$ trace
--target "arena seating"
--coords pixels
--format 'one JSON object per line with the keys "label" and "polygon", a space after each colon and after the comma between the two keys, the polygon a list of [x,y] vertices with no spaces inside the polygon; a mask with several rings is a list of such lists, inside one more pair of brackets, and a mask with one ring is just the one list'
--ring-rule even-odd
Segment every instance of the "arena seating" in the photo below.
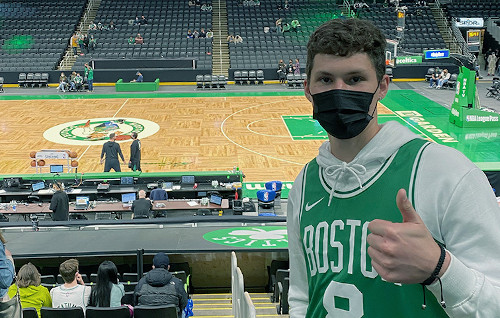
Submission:
{"label": "arena seating", "polygon": [[[162,58],[194,58],[198,60],[197,67],[201,69],[211,69],[212,62],[211,55],[206,54],[211,51],[211,39],[205,38],[192,39],[186,38],[187,31],[204,28],[207,30],[211,28],[212,19],[211,12],[203,11],[198,7],[188,7],[188,1],[178,1],[156,0],[150,1],[128,0],[102,0],[93,23],[107,25],[112,21],[116,28],[112,30],[89,30],[89,36],[93,35],[97,43],[96,50],[88,55],[78,57],[73,67],[74,70],[82,70],[84,64],[91,58],[118,59],[116,58],[137,59]],[[127,44],[130,37],[135,38],[138,33],[144,38],[144,44]],[[135,18],[144,15],[148,21],[148,25],[135,25]]]}
{"label": "arena seating", "polygon": [[69,38],[74,31],[85,6],[86,0],[80,0],[69,1],[55,0],[39,1],[33,0],[22,0],[13,2],[0,2],[0,14],[2,18],[0,32],[0,69],[7,72],[14,71],[34,72],[55,69],[67,46]]}
{"label": "arena seating", "polygon": [[[261,1],[259,6],[241,6],[238,1],[227,2],[228,20],[228,33],[232,35],[240,35],[243,39],[243,43],[229,43],[231,69],[245,69],[250,70],[259,68],[266,69],[276,68],[280,59],[285,60],[299,58],[303,68],[305,67],[306,53],[306,46],[309,36],[316,27],[330,19],[339,8],[335,1],[329,0],[312,2],[305,0],[294,1],[289,10],[278,10],[278,6],[283,2],[278,0]],[[300,22],[301,26],[297,31],[275,32],[275,23],[278,18],[283,18],[283,23],[296,19]],[[265,27],[270,29],[268,33],[263,32]]]}
{"label": "arena seating", "polygon": [[196,78],[197,88],[202,89],[222,89],[226,88],[227,82],[227,78],[223,75],[212,75],[208,74],[202,75],[201,74],[196,76]]}
{"label": "arena seating", "polygon": [[497,0],[455,0],[451,1],[443,6],[449,18],[454,17],[458,18],[462,17],[469,18],[477,18],[500,17],[500,7]]}

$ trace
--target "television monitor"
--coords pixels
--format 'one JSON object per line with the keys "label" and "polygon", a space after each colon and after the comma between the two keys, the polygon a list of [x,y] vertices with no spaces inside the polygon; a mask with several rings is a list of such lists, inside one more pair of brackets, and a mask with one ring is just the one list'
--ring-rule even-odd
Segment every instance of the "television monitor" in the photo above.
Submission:
{"label": "television monitor", "polygon": [[126,194],[122,194],[122,203],[129,203],[134,201],[135,199],[136,201],[136,193],[124,193]]}
{"label": "television monitor", "polygon": [[63,165],[50,165],[50,173],[63,173]]}
{"label": "television monitor", "polygon": [[163,182],[162,184],[162,188],[165,190],[171,190],[173,187],[173,183],[171,182]]}
{"label": "television monitor", "polygon": [[207,192],[203,191],[204,192],[198,192],[197,195],[199,197],[206,197],[207,196]]}
{"label": "television monitor", "polygon": [[194,184],[195,182],[195,176],[191,175],[187,175],[189,176],[182,176],[181,179],[181,183],[184,184]]}
{"label": "television monitor", "polygon": [[90,200],[88,196],[77,196],[76,199],[76,205],[79,206],[88,206],[89,204],[89,200]]}
{"label": "television monitor", "polygon": [[220,205],[222,204],[222,197],[217,195],[212,194],[210,197],[210,201],[209,202],[213,204]]}
{"label": "television monitor", "polygon": [[133,181],[133,177],[121,177],[120,180],[120,184],[123,185],[132,185],[134,180]]}
{"label": "television monitor", "polygon": [[36,191],[40,190],[45,188],[45,184],[42,180],[41,182],[39,182],[32,184],[32,190],[33,192]]}

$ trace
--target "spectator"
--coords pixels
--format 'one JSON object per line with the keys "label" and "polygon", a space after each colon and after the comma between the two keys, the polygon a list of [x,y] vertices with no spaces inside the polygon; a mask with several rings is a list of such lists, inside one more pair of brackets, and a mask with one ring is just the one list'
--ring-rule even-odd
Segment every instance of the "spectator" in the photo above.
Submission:
{"label": "spectator", "polygon": [[301,72],[299,60],[300,59],[296,58],[294,66],[294,74],[301,74]]}
{"label": "spectator", "polygon": [[110,30],[115,30],[116,28],[113,21],[110,21],[108,28]]}
{"label": "spectator", "polygon": [[69,91],[74,91],[75,89],[75,85],[74,80],[76,76],[76,72],[74,71],[73,71],[70,76],[69,81],[69,87],[70,85]]}
{"label": "spectator", "polygon": [[75,32],[71,38],[71,45],[73,52],[74,56],[77,56],[78,41],[78,37],[76,33]]}
{"label": "spectator", "polygon": [[86,69],[86,75],[88,86],[88,92],[93,92],[93,84],[94,72],[92,67],[86,63],[84,65]]}
{"label": "spectator", "polygon": [[301,26],[300,22],[296,19],[292,20],[290,24],[291,24],[291,29],[292,27],[294,31],[298,31],[298,30]]}
{"label": "spectator", "polygon": [[142,15],[141,18],[140,24],[142,25],[146,25],[148,24],[148,20],[146,19],[144,15]]}
{"label": "spectator", "polygon": [[284,84],[286,79],[287,68],[286,65],[282,59],[279,62],[278,66],[278,70],[277,71],[280,83]]}
{"label": "spectator", "polygon": [[0,232],[0,302],[5,301],[9,299],[7,292],[13,281],[15,274],[15,270],[14,263],[11,252],[5,248],[6,240]]}
{"label": "spectator", "polygon": [[131,36],[128,40],[128,44],[130,45],[135,44],[135,39]]}
{"label": "spectator", "polygon": [[101,22],[98,22],[97,27],[98,30],[102,31],[103,30],[103,26]]}
{"label": "spectator", "polygon": [[212,5],[208,4],[204,4],[201,6],[201,10],[203,11],[207,11],[208,12],[212,11]]}
{"label": "spectator", "polygon": [[233,35],[231,34],[229,34],[227,38],[227,42],[230,43],[234,43],[235,39]]}
{"label": "spectator", "polygon": [[96,30],[97,28],[97,26],[92,20],[89,25],[89,30]]}
{"label": "spectator", "polygon": [[59,80],[59,86],[58,84],[57,90],[59,90],[63,92],[65,92],[65,88],[67,84],[67,78],[64,73],[65,72],[61,72],[61,74]]}
{"label": "spectator", "polygon": [[494,51],[489,55],[488,60],[488,76],[491,75],[493,76],[495,72],[497,60],[497,56]]}
{"label": "spectator", "polygon": [[136,16],[134,24],[136,25],[140,25],[140,21],[138,16]]}
{"label": "spectator", "polygon": [[438,80],[437,89],[441,89],[443,85],[443,84],[448,83],[449,79],[450,79],[451,75],[448,71],[447,69],[444,69],[440,76]]}
{"label": "spectator", "polygon": [[135,44],[141,44],[141,46],[144,42],[143,37],[142,38],[141,34],[138,33],[136,37],[135,38]]}
{"label": "spectator", "polygon": [[194,36],[191,30],[189,29],[187,33],[186,39],[187,38],[194,38]]}
{"label": "spectator", "polygon": [[201,38],[206,38],[207,36],[207,35],[204,28],[201,28],[200,32],[198,37]]}
{"label": "spectator", "polygon": [[188,2],[188,6],[195,6],[195,1],[193,0],[189,0]]}
{"label": "spectator", "polygon": [[63,279],[64,284],[53,288],[49,291],[52,298],[52,306],[56,308],[81,307],[84,312],[89,302],[89,298],[91,293],[91,286],[86,286],[79,272],[79,263],[77,259],[70,259],[60,264],[59,271]]}
{"label": "spectator", "polygon": [[207,32],[207,38],[213,38],[213,32],[210,28]]}
{"label": "spectator", "polygon": [[79,74],[81,73],[77,73],[76,77],[74,79],[75,87],[76,91],[78,91],[82,90],[83,79],[81,75]]}
{"label": "spectator", "polygon": [[287,74],[293,74],[294,72],[294,65],[292,59],[289,59],[289,62],[287,68]]}
{"label": "spectator", "polygon": [[84,35],[80,33],[78,33],[78,45],[80,49],[80,55],[82,56],[84,55],[83,51],[84,53]]}
{"label": "spectator", "polygon": [[276,32],[282,32],[282,24],[283,18],[280,18],[276,20],[275,23]]}
{"label": "spectator", "polygon": [[89,51],[95,52],[95,50],[97,42],[93,35],[91,35],[89,39],[89,44],[88,42],[89,47]]}
{"label": "spectator", "polygon": [[146,198],[146,193],[144,190],[140,190],[138,193],[139,198],[135,200],[132,204],[131,211],[132,209],[132,214],[131,218],[133,219],[148,218],[150,217],[150,212],[152,209],[152,204],[150,199]]}
{"label": "spectator", "polygon": [[170,267],[169,262],[169,258],[164,252],[159,252],[154,256],[152,270],[148,272],[145,276],[141,278],[136,287],[134,293],[135,304],[142,305],[164,305],[173,304],[177,306],[178,310],[178,316],[182,318],[182,312],[187,303],[187,295],[184,289],[182,281],[175,277],[168,271]]}
{"label": "spectator", "polygon": [[198,38],[199,36],[199,32],[195,29],[193,33],[193,38]]}
{"label": "spectator", "polygon": [[242,37],[241,36],[237,34],[234,39],[234,43],[242,43],[243,41]]}
{"label": "spectator", "polygon": [[[52,307],[52,302],[51,297],[47,288],[41,285],[41,277],[36,267],[32,263],[27,263],[20,268],[17,277],[17,282],[20,294],[21,304],[22,308],[32,307],[36,309],[40,318],[40,311],[41,307]],[[15,283],[8,289],[8,294],[10,298],[14,297],[18,291]]]}
{"label": "spectator", "polygon": [[116,265],[110,261],[104,261],[98,266],[97,277],[97,281],[91,292],[89,305],[95,307],[121,307],[121,300],[125,293],[123,284],[118,282],[118,273]]}
{"label": "spectator", "polygon": [[289,23],[284,23],[282,26],[282,30],[281,28],[282,33],[290,31],[291,27]]}
{"label": "spectator", "polygon": [[429,88],[433,88],[437,85],[441,71],[439,68],[440,67],[436,67],[433,74],[432,75],[429,81],[430,82],[429,87]]}
{"label": "spectator", "polygon": [[88,35],[84,35],[83,41],[84,49],[85,47],[85,51],[88,55],[89,51],[89,40]]}
{"label": "spectator", "polygon": [[133,82],[143,82],[143,76],[141,72],[140,74],[139,70],[136,74],[137,78],[130,81]]}
{"label": "spectator", "polygon": [[69,217],[69,200],[68,196],[66,192],[64,192],[64,187],[58,181],[54,180],[53,185],[54,193],[52,197],[49,209],[54,212],[52,214],[52,219],[55,221],[67,221]]}

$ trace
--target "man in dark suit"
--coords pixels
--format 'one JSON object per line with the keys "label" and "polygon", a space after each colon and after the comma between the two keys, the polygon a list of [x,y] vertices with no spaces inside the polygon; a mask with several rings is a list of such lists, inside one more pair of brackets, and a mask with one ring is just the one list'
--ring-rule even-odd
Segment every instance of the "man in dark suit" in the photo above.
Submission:
{"label": "man in dark suit", "polygon": [[142,171],[140,166],[141,154],[141,143],[136,132],[133,132],[131,135],[133,141],[130,147],[130,154],[129,167],[134,171]]}

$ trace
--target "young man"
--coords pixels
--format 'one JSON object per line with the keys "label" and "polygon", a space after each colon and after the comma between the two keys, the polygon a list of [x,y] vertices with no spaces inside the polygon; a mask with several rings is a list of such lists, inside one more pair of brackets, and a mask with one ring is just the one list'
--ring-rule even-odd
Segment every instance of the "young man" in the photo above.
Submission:
{"label": "young man", "polygon": [[54,180],[53,186],[54,194],[51,199],[51,203],[50,204],[49,209],[53,211],[52,216],[53,221],[68,221],[69,215],[69,198],[62,185],[58,182]]}
{"label": "young man", "polygon": [[120,156],[125,165],[125,160],[119,144],[115,142],[116,138],[115,132],[109,135],[109,141],[103,144],[101,155],[100,164],[104,164],[104,172],[109,172],[112,168],[116,172],[121,172],[120,162],[118,156]]}
{"label": "young man", "polygon": [[130,154],[129,167],[134,171],[142,171],[140,166],[141,154],[141,142],[138,138],[138,134],[134,131],[131,135],[131,136],[133,140],[130,147]]}
{"label": "young man", "polygon": [[79,262],[75,259],[70,259],[60,264],[59,271],[65,283],[63,285],[50,289],[50,295],[52,299],[52,308],[82,307],[84,312],[89,301],[91,290],[91,286],[85,286],[81,276],[78,272]]}
{"label": "young man", "polygon": [[182,312],[187,303],[188,298],[183,286],[183,282],[179,279],[173,276],[169,271],[169,258],[164,252],[159,252],[154,256],[152,270],[148,272],[145,276],[140,279],[134,291],[134,303],[140,305],[144,305],[151,306],[175,304],[178,308],[178,318],[182,317]]}
{"label": "young man", "polygon": [[328,133],[329,140],[320,147],[319,155],[305,166],[295,181],[288,200],[288,231],[290,266],[290,317],[452,317],[456,318],[497,316],[500,311],[500,233],[500,215],[495,197],[483,172],[456,150],[425,141],[397,122],[377,124],[377,104],[388,92],[389,79],[385,73],[385,36],[369,22],[355,19],[334,19],[320,26],[312,35],[308,43],[307,76],[305,95],[312,104],[314,117]]}

